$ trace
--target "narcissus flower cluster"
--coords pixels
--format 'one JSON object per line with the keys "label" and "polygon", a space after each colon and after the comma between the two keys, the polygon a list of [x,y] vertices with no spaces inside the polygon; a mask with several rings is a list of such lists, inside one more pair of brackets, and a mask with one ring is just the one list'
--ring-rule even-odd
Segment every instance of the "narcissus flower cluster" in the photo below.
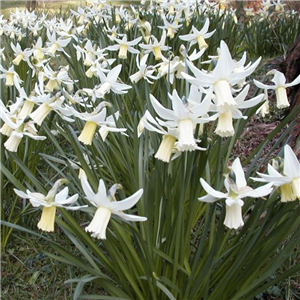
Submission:
{"label": "narcissus flower cluster", "polygon": [[[104,180],[100,178],[97,191],[91,186],[92,178],[88,178],[85,172],[89,167],[100,174],[111,174],[108,166],[103,164],[100,144],[108,149],[123,148],[118,143],[118,139],[132,142],[137,149],[147,141],[147,154],[154,161],[159,160],[173,168],[173,160],[198,154],[197,150],[209,152],[216,138],[221,143],[237,134],[237,120],[247,119],[247,109],[256,107],[264,116],[268,111],[267,90],[275,90],[278,109],[289,107],[287,88],[300,84],[300,75],[287,84],[284,74],[276,70],[271,71],[273,85],[267,85],[254,79],[254,84],[265,92],[254,96],[250,96],[250,78],[260,64],[261,58],[248,62],[246,51],[236,58],[224,39],[210,45],[218,28],[211,28],[212,23],[205,10],[209,7],[214,13],[225,14],[225,10],[215,3],[204,1],[200,6],[194,1],[151,1],[148,11],[144,6],[139,12],[134,6],[113,8],[104,0],[95,0],[88,6],[71,11],[66,19],[18,10],[7,21],[0,15],[0,34],[6,42],[5,47],[0,49],[0,83],[5,89],[0,103],[2,124],[0,129],[5,155],[21,152],[32,138],[46,147],[53,142],[63,141],[67,145],[74,168],[80,169],[80,184],[85,198],[79,199],[93,205],[88,211],[91,222],[84,228],[93,237],[106,240],[106,232],[113,214],[126,221],[146,221],[147,217],[123,213],[134,206],[139,207],[144,190],[140,188],[134,194],[118,202],[115,196],[121,185],[115,183],[107,192]],[[284,158],[267,165],[267,174],[258,172],[258,178],[251,178],[259,187],[252,188],[247,182],[241,161],[237,157],[233,162],[229,172],[225,174],[224,191],[215,190],[208,179],[201,178],[202,193],[207,192],[198,200],[209,203],[224,200],[226,213],[224,223],[228,228],[237,229],[244,225],[243,210],[245,198],[264,198],[276,190],[280,191],[281,202],[300,200],[300,164],[292,150],[288,145],[284,147]],[[79,193],[69,197],[69,188],[59,189],[68,181],[59,178],[46,195],[27,188],[26,192],[15,189],[17,195],[30,201],[34,207],[42,207],[42,214],[37,228],[48,232],[53,231],[57,207],[73,210],[84,210],[88,205],[74,205],[79,197]],[[80,163],[73,151],[74,144],[79,145],[83,159]],[[59,136],[56,140],[45,140],[48,131]],[[202,22],[189,25],[195,16]],[[265,15],[269,1],[265,1],[262,6]],[[277,0],[276,11],[282,10]],[[96,157],[97,164],[88,160]],[[72,137],[66,135],[67,129],[72,133]],[[11,58],[6,54],[11,51]]]}

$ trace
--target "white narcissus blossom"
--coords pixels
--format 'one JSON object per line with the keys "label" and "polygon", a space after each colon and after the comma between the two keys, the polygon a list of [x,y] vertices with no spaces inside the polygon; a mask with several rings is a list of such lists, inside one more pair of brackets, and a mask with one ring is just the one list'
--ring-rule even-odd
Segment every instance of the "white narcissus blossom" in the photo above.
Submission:
{"label": "white narcissus blossom", "polygon": [[258,59],[255,63],[244,66],[246,59],[246,53],[242,56],[241,60],[237,62],[232,59],[230,52],[227,45],[224,41],[221,41],[219,51],[219,57],[217,61],[216,65],[212,72],[207,72],[196,68],[193,64],[188,61],[187,62],[188,65],[195,77],[193,77],[186,73],[182,72],[182,76],[189,82],[198,86],[207,87],[211,87],[212,85],[216,98],[216,106],[235,106],[236,102],[234,101],[232,91],[232,87],[239,83],[253,72],[260,62],[261,58]]}
{"label": "white narcissus blossom", "polygon": [[152,75],[155,71],[156,70],[154,66],[147,66],[146,61],[147,63],[148,55],[147,53],[145,56],[144,55],[140,61],[139,62],[138,55],[136,59],[137,67],[139,71],[133,74],[129,77],[132,82],[136,83],[143,78],[149,83],[152,84],[154,83],[147,78],[149,78],[155,80],[158,78]]}
{"label": "white narcissus blossom", "polygon": [[62,86],[63,83],[67,86],[72,87],[74,83],[72,79],[70,78],[68,73],[69,69],[69,66],[61,66],[58,71],[54,71],[49,64],[48,64],[44,66],[43,71],[38,75],[43,77],[43,79],[49,79],[45,87],[45,90],[52,92],[55,90],[59,90]]}
{"label": "white narcissus blossom", "polygon": [[285,4],[280,1],[282,0],[276,0],[278,1],[273,1],[273,5],[275,5],[275,11],[278,12],[283,12],[284,10],[284,8]]}
{"label": "white narcissus blossom", "polygon": [[[111,91],[114,93],[119,94],[126,94],[127,90],[131,88],[131,86],[120,82],[119,77],[122,67],[122,65],[120,64],[116,66],[105,75],[101,69],[101,65],[97,64],[97,69],[96,73],[99,78],[100,78],[101,84],[97,86],[92,89],[86,89],[88,88],[81,89],[89,95],[93,96],[93,98],[102,98]],[[92,100],[95,101],[95,99]]]}
{"label": "white narcissus blossom", "polygon": [[40,229],[47,232],[54,232],[54,226],[56,210],[56,207],[62,207],[69,210],[77,210],[88,206],[64,206],[67,205],[72,204],[77,201],[78,197],[78,193],[68,198],[69,189],[66,187],[58,193],[58,190],[62,184],[68,183],[68,180],[64,179],[60,179],[55,182],[53,186],[46,196],[40,193],[28,191],[27,189],[26,194],[22,191],[15,189],[14,190],[17,195],[25,199],[29,199],[30,203],[35,207],[42,206],[42,214],[39,222],[36,226]]}
{"label": "white narcissus blossom", "polygon": [[[79,113],[81,112],[76,111],[73,107],[69,107],[70,112],[73,112],[74,116],[83,120],[86,122],[82,131],[78,138],[78,140],[87,145],[91,145],[94,136],[97,128],[97,126],[103,127],[103,130],[100,129],[99,133],[104,141],[109,131],[118,132],[122,132],[126,131],[126,128],[117,128],[113,116],[106,118],[106,106],[111,106],[111,104],[107,102],[101,102],[91,113],[87,112]],[[119,112],[115,114],[116,119],[118,118]]]}
{"label": "white narcissus blossom", "polygon": [[79,6],[77,10],[77,12],[71,9],[71,13],[76,17],[78,25],[79,24],[85,24],[89,22],[89,18],[91,17],[91,13],[87,11],[83,8]]}
{"label": "white narcissus blossom", "polygon": [[218,118],[218,122],[217,127],[215,131],[219,136],[224,137],[229,137],[234,135],[233,119],[239,119],[243,118],[246,119],[247,117],[243,115],[240,109],[244,109],[252,107],[256,105],[262,101],[264,96],[263,93],[257,96],[246,101],[245,100],[249,90],[250,86],[251,85],[247,85],[234,99],[235,105],[227,106],[228,105],[220,106],[213,104],[210,109],[211,112],[217,112],[211,117],[212,121]]}
{"label": "white narcissus blossom", "polygon": [[267,89],[271,89],[275,90],[276,97],[277,101],[277,108],[282,109],[290,106],[287,96],[286,88],[293,86],[294,86],[300,83],[300,75],[295,78],[291,83],[286,83],[286,79],[284,74],[277,70],[273,71],[270,71],[269,74],[274,71],[274,76],[272,80],[271,81],[276,85],[267,85],[260,82],[256,80],[254,80],[255,85],[260,88]]}
{"label": "white narcissus blossom", "polygon": [[150,40],[148,44],[139,44],[139,47],[145,50],[145,54],[153,52],[152,53],[154,54],[155,58],[155,60],[159,60],[163,57],[162,52],[162,51],[166,51],[170,49],[171,47],[165,45],[166,35],[166,31],[164,30],[161,37],[160,41],[159,42],[155,36],[151,35]]}
{"label": "white narcissus blossom", "polygon": [[251,74],[254,71],[260,60],[259,58],[255,63],[244,66],[246,59],[246,52],[243,56],[240,61],[234,61],[225,42],[221,40],[219,51],[219,58],[212,72],[208,72],[200,70],[187,60],[186,63],[195,76],[195,78],[182,71],[182,76],[191,83],[199,87],[212,87],[215,97],[213,97],[214,105],[211,110],[218,113],[211,117],[218,120],[218,124],[215,132],[222,137],[228,137],[234,135],[233,119],[244,118],[239,109],[242,109],[252,107],[259,103],[263,98],[263,94],[247,101],[244,101],[250,86],[246,86],[234,99],[233,94],[233,86],[241,84],[247,76]]}
{"label": "white narcissus blossom", "polygon": [[127,57],[127,52],[133,53],[134,54],[138,54],[139,52],[139,50],[135,49],[133,46],[138,44],[142,39],[142,37],[139,37],[131,41],[127,41],[127,35],[124,35],[122,39],[114,38],[114,41],[118,43],[116,45],[108,46],[106,49],[110,51],[114,51],[119,50],[119,55],[118,53],[119,58],[124,59],[128,58]]}
{"label": "white narcissus blossom", "polygon": [[45,140],[46,138],[45,136],[41,136],[37,135],[37,130],[34,125],[34,121],[27,121],[26,123],[24,118],[19,118],[17,114],[16,116],[6,109],[1,100],[1,110],[0,117],[4,122],[3,126],[1,127],[0,132],[8,137],[7,141],[4,143],[4,147],[11,152],[15,152],[17,151],[21,141],[24,136],[27,136],[35,140]]}
{"label": "white narcissus blossom", "polygon": [[190,34],[184,35],[180,35],[179,37],[181,40],[190,42],[189,47],[189,48],[195,44],[198,43],[199,49],[200,50],[204,48],[207,48],[208,46],[205,40],[206,39],[210,37],[214,34],[215,30],[212,31],[208,33],[209,23],[209,18],[207,18],[202,29],[201,30],[197,30],[193,25],[192,27],[192,31]]}
{"label": "white narcissus blossom", "polygon": [[36,42],[33,46],[32,48],[33,50],[33,54],[34,58],[38,61],[42,61],[45,55],[46,50],[47,49],[43,48],[43,42],[41,36],[39,36]]}
{"label": "white narcissus blossom", "polygon": [[5,85],[8,86],[15,86],[19,91],[21,88],[20,84],[23,82],[20,78],[18,74],[14,69],[14,66],[10,66],[7,70],[3,68],[1,64],[0,65],[0,71],[4,74],[0,74],[0,78],[5,78]]}
{"label": "white narcissus blossom", "polygon": [[60,117],[72,123],[74,120],[68,117],[72,115],[69,110],[65,107],[63,107],[63,103],[65,99],[60,93],[58,93],[54,96],[45,93],[39,89],[38,85],[36,85],[35,90],[35,95],[31,97],[32,101],[41,105],[34,111],[29,115],[30,117],[36,124],[41,125],[44,120],[48,115],[51,111],[55,111],[56,113],[60,115]]}
{"label": "white narcissus blossom", "polygon": [[146,111],[139,123],[138,130],[138,136],[140,136],[144,130],[144,128],[145,128],[150,131],[154,131],[158,133],[163,135],[163,138],[161,143],[155,155],[155,159],[156,158],[163,161],[164,162],[169,162],[171,158],[172,153],[178,151],[175,146],[178,139],[178,129],[176,128],[167,128],[167,130],[166,130],[161,126],[158,123],[152,116],[149,111]]}
{"label": "white narcissus blossom", "polygon": [[204,115],[206,115],[211,105],[211,93],[208,93],[205,98],[200,104],[194,105],[189,105],[189,102],[183,103],[176,90],[173,90],[173,94],[168,94],[172,102],[172,110],[167,108],[163,107],[153,95],[150,95],[150,100],[153,107],[156,112],[160,117],[167,121],[162,121],[157,118],[158,123],[162,126],[166,127],[170,129],[178,129],[178,138],[177,149],[182,152],[183,151],[192,151],[197,150],[198,146],[194,137],[194,131],[197,124],[205,123],[209,121],[209,119],[201,118]]}
{"label": "white narcissus blossom", "polygon": [[151,24],[147,21],[143,20],[139,20],[137,25],[141,32],[146,43],[148,43],[151,35],[151,31],[152,29]]}
{"label": "white narcissus blossom", "polygon": [[87,112],[79,113],[81,112],[76,111],[73,107],[69,107],[70,110],[74,116],[85,121],[86,121],[82,131],[78,138],[78,140],[87,145],[91,145],[97,126],[101,125],[105,120],[106,116],[106,110],[105,106],[109,106],[111,105],[107,102],[101,102],[91,113]]}
{"label": "white narcissus blossom", "polygon": [[289,145],[285,145],[284,148],[284,157],[282,174],[275,169],[272,165],[268,164],[267,171],[268,169],[268,174],[265,174],[257,172],[257,174],[262,178],[252,178],[253,180],[261,182],[268,182],[272,183],[275,187],[280,187],[281,197],[281,202],[286,202],[293,201],[300,198],[300,164],[295,154]]}
{"label": "white narcissus blossom", "polygon": [[[205,196],[198,198],[198,200],[203,202],[212,203],[221,199],[225,199],[226,207],[226,214],[224,222],[225,226],[231,229],[233,228],[236,229],[244,225],[242,214],[242,207],[244,204],[242,198],[249,197],[255,198],[264,196],[269,195],[272,191],[272,184],[269,184],[253,189],[247,185],[243,169],[239,158],[236,158],[233,163],[231,168],[232,176],[230,173],[225,175],[224,185],[226,189],[226,193],[221,192],[214,189],[202,178],[200,180],[203,188],[208,194]],[[233,177],[234,179],[230,178]]]}
{"label": "white narcissus blossom", "polygon": [[24,60],[31,68],[32,66],[30,62],[30,56],[32,55],[33,51],[32,49],[26,49],[22,50],[20,45],[18,42],[15,46],[12,42],[11,44],[11,47],[14,53],[15,57],[13,61],[11,62],[15,65],[19,65],[22,60]]}
{"label": "white narcissus blossom", "polygon": [[107,136],[110,131],[115,132],[121,132],[121,134],[128,136],[125,132],[126,130],[126,128],[117,128],[117,126],[115,122],[116,121],[119,119],[119,111],[118,111],[112,115],[108,116],[105,120],[101,125],[99,131],[99,133],[103,141],[105,142]]}
{"label": "white narcissus blossom", "polygon": [[87,199],[91,204],[97,208],[94,216],[90,224],[85,229],[86,232],[90,232],[92,237],[100,239],[106,239],[106,229],[112,214],[116,215],[125,220],[130,221],[145,221],[148,219],[144,217],[134,215],[126,214],[122,211],[129,209],[136,204],[139,200],[143,193],[143,189],[138,190],[138,191],[129,197],[121,201],[116,201],[115,196],[115,192],[122,187],[118,184],[113,185],[107,193],[104,181],[100,179],[97,193],[95,193],[89,184],[85,173],[83,172],[81,177],[81,181],[82,187]]}
{"label": "white narcissus blossom", "polygon": [[68,55],[64,50],[64,46],[65,48],[71,40],[71,38],[56,37],[56,33],[57,32],[53,31],[52,35],[49,30],[47,30],[47,34],[48,40],[49,42],[46,43],[48,47],[46,53],[51,56],[54,56],[57,51],[63,52],[65,55],[69,57],[69,53]]}
{"label": "white narcissus blossom", "polygon": [[265,89],[264,93],[264,97],[262,101],[266,101],[257,109],[256,113],[261,115],[264,118],[268,113],[269,115],[269,106],[268,93],[266,89]]}
{"label": "white narcissus blossom", "polygon": [[173,23],[169,22],[166,17],[163,16],[163,20],[164,24],[163,26],[158,26],[158,28],[160,28],[164,30],[167,30],[167,36],[171,39],[173,39],[178,30],[182,27],[182,24],[177,24],[176,20],[175,22],[174,20]]}

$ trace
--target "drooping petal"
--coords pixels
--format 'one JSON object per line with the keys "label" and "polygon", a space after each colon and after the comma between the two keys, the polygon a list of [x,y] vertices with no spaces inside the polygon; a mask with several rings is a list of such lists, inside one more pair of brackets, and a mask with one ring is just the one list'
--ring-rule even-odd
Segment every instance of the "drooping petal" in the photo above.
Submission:
{"label": "drooping petal", "polygon": [[201,196],[203,197],[198,198],[199,201],[207,203],[213,203],[219,200],[219,198],[214,197],[208,194],[205,196]]}
{"label": "drooping petal", "polygon": [[128,214],[126,214],[122,212],[115,212],[114,214],[125,220],[130,221],[138,222],[139,221],[145,221],[148,219],[145,217],[139,216]]}
{"label": "drooping petal", "polygon": [[256,86],[263,89],[274,89],[277,87],[273,85],[271,86],[272,85],[267,85],[260,82],[254,79],[253,81]]}
{"label": "drooping petal", "polygon": [[81,183],[82,187],[87,199],[94,205],[96,204],[95,201],[95,194],[88,182],[87,179],[85,172],[83,172],[81,176]]}
{"label": "drooping petal", "polygon": [[286,82],[285,87],[290,87],[296,85],[300,83],[300,75],[294,79],[291,83],[287,83]]}
{"label": "drooping petal", "polygon": [[26,199],[30,197],[29,195],[20,190],[18,190],[15,188],[13,189],[16,194],[20,197]]}
{"label": "drooping petal", "polygon": [[202,186],[207,193],[212,196],[216,198],[223,199],[221,198],[226,198],[227,196],[228,195],[221,192],[217,191],[210,186],[203,178],[200,178],[200,183],[201,181]]}
{"label": "drooping petal", "polygon": [[153,95],[150,95],[150,100],[152,104],[153,107],[158,115],[163,118],[167,120],[174,120],[174,112],[172,110],[164,108]]}
{"label": "drooping petal", "polygon": [[270,183],[265,185],[258,188],[252,190],[248,192],[242,194],[244,195],[241,196],[245,197],[249,197],[256,198],[265,196],[270,194],[273,190],[272,185],[273,187],[273,183],[272,182]]}
{"label": "drooping petal", "polygon": [[129,197],[121,201],[111,202],[109,206],[109,207],[112,211],[114,213],[117,211],[127,210],[128,209],[135,205],[139,200],[143,193],[143,189],[141,189],[139,190]]}

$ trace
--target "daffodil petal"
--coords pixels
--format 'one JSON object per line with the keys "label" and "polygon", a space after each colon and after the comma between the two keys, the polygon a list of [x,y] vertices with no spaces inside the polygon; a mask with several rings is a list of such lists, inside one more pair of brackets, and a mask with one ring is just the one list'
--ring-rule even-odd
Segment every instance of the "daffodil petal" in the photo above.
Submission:
{"label": "daffodil petal", "polygon": [[111,202],[109,206],[109,207],[115,214],[115,211],[119,211],[126,210],[130,208],[136,204],[142,195],[143,193],[143,189],[141,189],[139,190],[129,197],[121,201]]}
{"label": "daffodil petal", "polygon": [[296,156],[293,151],[289,145],[286,145],[284,148],[284,174],[291,178],[296,178],[300,177],[300,164]]}
{"label": "daffodil petal", "polygon": [[[212,196],[216,198],[222,199],[220,198],[226,198],[227,196],[227,195],[221,192],[217,191],[210,186],[204,179],[200,178],[200,183],[201,181],[202,186],[207,193]],[[201,201],[203,201],[202,199]]]}

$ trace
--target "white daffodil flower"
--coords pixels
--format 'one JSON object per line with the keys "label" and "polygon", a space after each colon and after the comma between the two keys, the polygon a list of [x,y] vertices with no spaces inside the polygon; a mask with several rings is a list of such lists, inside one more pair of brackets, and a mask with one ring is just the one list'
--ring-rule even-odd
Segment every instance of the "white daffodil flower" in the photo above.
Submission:
{"label": "white daffodil flower", "polygon": [[162,26],[157,26],[157,27],[167,31],[167,36],[171,39],[173,39],[178,30],[182,27],[182,24],[177,24],[177,22],[173,21],[173,23],[169,22],[165,16],[163,14],[162,18],[164,22],[164,25]]}
{"label": "white daffodil flower", "polygon": [[189,44],[189,48],[195,44],[198,43],[199,50],[209,47],[205,40],[206,39],[210,37],[214,34],[215,30],[212,31],[208,33],[209,23],[209,18],[207,18],[202,29],[201,30],[197,30],[193,25],[192,27],[192,31],[190,34],[184,35],[180,35],[179,37],[181,40],[190,42]]}
{"label": "white daffodil flower", "polygon": [[173,39],[178,30],[184,25],[182,24],[177,24],[177,23],[175,20],[173,23],[169,22],[165,16],[163,16],[162,15],[164,24],[163,26],[159,26],[157,27],[167,31],[167,36],[171,39]]}
{"label": "white daffodil flower", "polygon": [[19,106],[20,110],[18,114],[19,119],[23,119],[30,115],[34,107],[35,102],[32,99],[33,94],[32,94],[28,96],[27,95],[24,89],[22,88],[20,91],[20,98],[16,98],[19,99]]}
{"label": "white daffodil flower", "polygon": [[217,61],[216,65],[212,72],[208,72],[200,70],[187,60],[187,63],[190,69],[195,76],[195,78],[187,74],[182,72],[182,76],[189,82],[198,86],[207,87],[212,86],[216,97],[216,106],[236,106],[236,103],[233,98],[232,91],[232,87],[248,76],[253,72],[260,62],[261,58],[251,65],[243,66],[246,60],[246,53],[242,56],[241,60],[237,62],[232,59],[229,49],[225,42],[221,40],[219,51],[219,57]]}
{"label": "white daffodil flower", "polygon": [[276,85],[267,85],[260,82],[256,80],[254,80],[255,85],[260,88],[267,89],[271,89],[275,90],[276,97],[277,101],[277,108],[282,109],[290,106],[287,96],[286,88],[293,86],[294,86],[300,83],[300,75],[295,78],[291,83],[286,83],[286,79],[284,74],[277,70],[271,72],[274,73],[274,77],[271,81]]}
{"label": "white daffodil flower", "polygon": [[269,114],[269,106],[268,93],[266,89],[264,91],[264,97],[262,101],[266,101],[257,109],[256,114],[260,114],[263,118],[268,114]]}
{"label": "white daffodil flower", "polygon": [[92,16],[90,12],[87,11],[83,8],[79,6],[77,9],[77,12],[71,9],[71,13],[76,17],[78,25],[79,24],[85,24],[89,22],[89,20],[91,17]]}
{"label": "white daffodil flower", "polygon": [[51,189],[46,196],[40,193],[35,192],[31,192],[27,189],[25,194],[24,192],[16,189],[14,189],[15,193],[22,198],[29,200],[33,207],[38,207],[42,206],[42,214],[39,222],[36,226],[40,229],[47,232],[53,232],[54,230],[55,217],[56,211],[56,207],[62,207],[69,210],[77,210],[88,206],[64,206],[67,205],[72,204],[77,201],[78,197],[78,193],[68,198],[69,189],[66,187],[58,193],[58,190],[62,184],[69,182],[65,179],[58,179],[55,183]]}
{"label": "white daffodil flower", "polygon": [[110,93],[108,92],[112,91],[117,94],[126,94],[128,89],[132,88],[131,86],[120,82],[118,78],[122,68],[122,67],[121,63],[109,71],[107,75],[106,76],[100,68],[97,69],[97,75],[102,83],[100,85],[94,88],[94,91],[97,98],[103,98],[105,94]]}
{"label": "white daffodil flower", "polygon": [[225,219],[223,224],[230,229],[234,228],[235,230],[244,225],[242,213],[242,207],[244,203],[242,199],[246,197],[250,197],[254,198],[261,197],[268,195],[272,192],[272,184],[268,184],[255,189],[253,189],[247,185],[243,169],[239,158],[236,158],[233,163],[231,167],[231,173],[226,174],[224,182],[224,185],[227,192],[225,193],[218,191],[214,190],[202,177],[200,180],[203,188],[208,194],[205,196],[198,198],[198,200],[203,202],[212,203],[221,199],[225,199],[226,207],[226,214]]}
{"label": "white daffodil flower", "polygon": [[105,55],[107,55],[102,53],[106,50],[105,49],[101,49],[95,44],[93,45],[91,41],[92,40],[88,40],[84,46],[83,48],[77,45],[73,45],[76,50],[77,56],[77,60],[80,60],[78,59],[83,58],[83,64],[87,66],[90,66],[94,64],[96,60],[99,60],[105,56]]}
{"label": "white daffodil flower", "polygon": [[60,115],[60,117],[69,122],[73,122],[74,120],[68,117],[73,115],[72,114],[69,109],[63,106],[63,101],[64,103],[65,98],[60,92],[53,96],[51,94],[47,94],[40,90],[37,84],[36,83],[35,90],[35,95],[32,96],[31,99],[33,101],[37,104],[39,104],[39,107],[29,115],[30,117],[36,124],[41,125],[44,120],[48,115],[51,111],[55,111],[56,113]]}
{"label": "white daffodil flower", "polygon": [[143,36],[145,42],[148,43],[150,39],[151,35],[151,31],[152,29],[151,25],[148,21],[142,20],[138,20],[138,25],[137,25],[141,32]]}
{"label": "white daffodil flower", "polygon": [[[101,102],[91,113],[85,112],[81,113],[77,111],[72,107],[69,108],[74,115],[76,117],[86,121],[86,122],[82,131],[78,138],[78,140],[87,145],[91,145],[94,136],[97,128],[97,126],[103,127],[102,131],[99,132],[104,141],[109,131],[118,132],[122,132],[126,131],[126,128],[117,128],[113,118],[113,116],[106,118],[107,111],[105,106],[111,106],[111,104],[107,102]],[[118,112],[117,112],[115,117],[118,116]]]}
{"label": "white daffodil flower", "polygon": [[47,30],[48,43],[47,41],[46,44],[48,48],[45,53],[51,56],[54,56],[57,51],[63,52],[65,55],[69,57],[69,54],[66,53],[63,48],[66,47],[71,40],[71,38],[56,37],[56,33],[54,30],[52,34],[51,34],[49,30]]}
{"label": "white daffodil flower", "polygon": [[49,80],[45,86],[45,90],[48,91],[53,92],[54,90],[58,90],[62,87],[62,83],[69,87],[72,87],[74,83],[72,79],[70,78],[68,73],[69,69],[69,66],[61,66],[58,71],[55,71],[50,67],[49,63],[48,65],[44,66],[43,71],[39,74],[40,78],[47,79]]}
{"label": "white daffodil flower", "polygon": [[[247,85],[234,99],[235,105],[229,106],[223,105],[225,106],[218,106],[217,104],[213,104],[210,109],[211,112],[217,112],[210,118],[213,120],[218,119],[217,127],[215,133],[222,137],[229,137],[234,135],[233,119],[239,119],[243,118],[246,119],[247,117],[243,115],[240,109],[244,109],[252,107],[259,103],[263,100],[264,94],[259,95],[246,101],[245,100],[249,90],[250,86],[251,85]],[[212,101],[215,101],[214,97]]]}
{"label": "white daffodil flower", "polygon": [[30,22],[28,25],[28,28],[33,35],[36,36],[37,36],[42,29],[43,29],[43,25],[41,20],[39,21]]}
{"label": "white daffodil flower", "polygon": [[5,78],[5,85],[8,86],[15,86],[19,91],[21,88],[20,84],[23,82],[20,78],[18,74],[14,69],[14,66],[10,66],[8,70],[4,69],[0,63],[0,71],[4,74],[0,74],[0,78]]}
{"label": "white daffodil flower", "polygon": [[126,34],[121,34],[117,32],[121,29],[119,29],[119,26],[116,26],[114,25],[110,28],[105,29],[105,31],[107,35],[108,38],[112,41],[114,41],[114,38],[118,37],[122,37]]}
{"label": "white daffodil flower", "polygon": [[175,11],[176,1],[172,0],[174,1],[161,1],[161,9],[162,7],[166,11],[168,15],[174,15],[175,13]]}
{"label": "white daffodil flower", "polygon": [[270,8],[271,7],[275,4],[270,2],[272,1],[270,0],[262,0],[261,3],[262,6],[265,11],[268,11]]}
{"label": "white daffodil flower", "polygon": [[124,133],[127,129],[125,128],[117,128],[116,122],[119,118],[120,114],[119,115],[119,111],[118,111],[112,115],[108,116],[105,120],[100,126],[99,133],[103,141],[105,142],[107,136],[110,131],[115,132],[122,132],[120,133],[127,136],[128,135]]}
{"label": "white daffodil flower", "polygon": [[15,65],[19,65],[22,60],[25,61],[32,69],[32,66],[30,62],[30,58],[33,52],[33,50],[31,49],[26,49],[22,50],[22,49],[19,43],[18,42],[15,46],[12,42],[11,45],[11,47],[14,53],[15,57],[12,62]]}
{"label": "white daffodil flower", "polygon": [[211,105],[211,92],[207,94],[203,101],[199,104],[191,106],[188,101],[185,104],[179,96],[176,90],[173,90],[173,94],[168,94],[172,102],[172,110],[163,107],[153,95],[150,95],[150,100],[153,107],[156,112],[158,116],[167,121],[158,120],[159,125],[169,128],[178,129],[178,138],[177,149],[182,152],[185,151],[195,151],[198,147],[196,141],[194,137],[194,132],[196,125],[210,121],[208,118],[201,118],[201,116],[206,115]]}
{"label": "white daffodil flower", "polygon": [[82,187],[87,199],[91,204],[97,208],[94,216],[90,224],[85,229],[86,232],[90,232],[92,237],[100,239],[106,239],[106,229],[112,214],[116,215],[125,220],[130,221],[145,221],[148,219],[144,217],[134,215],[126,214],[122,211],[129,209],[136,204],[139,200],[143,193],[143,189],[139,190],[131,196],[121,201],[116,201],[115,196],[115,192],[122,187],[118,184],[113,185],[107,193],[104,181],[100,179],[97,193],[95,193],[89,184],[85,173],[83,172],[81,177],[81,181]]}
{"label": "white daffodil flower", "polygon": [[300,198],[300,164],[296,156],[293,151],[289,145],[284,145],[284,158],[282,174],[271,165],[269,163],[267,169],[269,174],[265,174],[257,172],[257,174],[262,178],[252,178],[253,180],[261,182],[268,182],[272,183],[275,187],[280,187],[281,197],[281,202],[286,202],[293,201]]}
{"label": "white daffodil flower", "polygon": [[119,58],[124,59],[128,58],[127,57],[127,52],[133,53],[134,54],[138,54],[140,51],[134,48],[133,46],[138,44],[142,39],[142,37],[139,37],[131,41],[127,41],[127,35],[124,35],[122,39],[114,38],[114,41],[118,43],[116,45],[108,46],[106,49],[110,51],[115,51],[119,50],[119,55],[118,53]]}
{"label": "white daffodil flower", "polygon": [[25,119],[21,119],[16,115],[11,115],[8,111],[3,109],[1,112],[0,117],[5,123],[0,130],[1,133],[9,137],[4,144],[4,146],[8,151],[13,152],[17,152],[18,148],[23,137],[27,136],[35,140],[45,140],[46,138],[45,136],[41,136],[37,135],[37,130],[34,125],[34,121],[29,121],[25,122]]}
{"label": "white daffodil flower", "polygon": [[175,76],[178,72],[178,68],[181,63],[180,58],[177,56],[176,56],[172,59],[171,60],[167,58],[162,56],[161,58],[162,60],[163,61],[154,66],[157,68],[158,73],[158,77],[161,77],[166,76],[168,81],[172,84],[173,84]]}
{"label": "white daffodil flower", "polygon": [[43,48],[43,42],[41,36],[39,36],[36,42],[33,46],[32,48],[33,50],[33,54],[34,58],[38,61],[42,61],[45,55],[46,50],[47,49]]}
{"label": "white daffodil flower", "polygon": [[153,82],[149,80],[151,79],[156,80],[157,78],[157,77],[152,75],[156,70],[154,66],[147,66],[146,61],[147,63],[148,55],[147,53],[145,56],[144,55],[140,61],[139,62],[139,57],[137,54],[136,61],[137,67],[139,71],[133,74],[129,77],[132,82],[136,83],[143,78],[144,79],[148,82],[148,83],[153,84]]}
{"label": "white daffodil flower", "polygon": [[156,37],[152,35],[151,34],[150,41],[148,44],[139,44],[139,47],[145,50],[145,54],[153,52],[152,53],[154,54],[155,58],[155,60],[159,60],[162,59],[163,55],[162,56],[162,51],[166,51],[172,48],[170,47],[165,45],[166,35],[166,31],[164,30],[161,37],[160,41],[158,41]]}
{"label": "white daffodil flower", "polygon": [[275,6],[275,11],[278,12],[283,12],[284,10],[284,8],[285,4],[280,1],[282,0],[275,0],[277,1],[273,1],[273,5]]}
{"label": "white daffodil flower", "polygon": [[93,138],[95,134],[97,126],[99,126],[105,121],[106,115],[106,110],[105,106],[111,106],[110,103],[106,102],[101,102],[91,113],[87,112],[80,113],[72,107],[69,107],[70,112],[76,117],[86,122],[80,135],[79,134],[78,140],[87,145],[91,145],[92,143]]}
{"label": "white daffodil flower", "polygon": [[144,115],[141,119],[139,123],[138,130],[138,136],[140,136],[144,130],[144,128],[145,128],[150,131],[154,131],[158,133],[163,135],[163,138],[161,143],[155,155],[155,158],[167,163],[170,161],[172,153],[179,151],[176,147],[176,143],[178,139],[178,134],[179,132],[177,128],[167,128],[167,130],[166,130],[161,126],[158,123],[152,116],[148,110],[147,110]]}

